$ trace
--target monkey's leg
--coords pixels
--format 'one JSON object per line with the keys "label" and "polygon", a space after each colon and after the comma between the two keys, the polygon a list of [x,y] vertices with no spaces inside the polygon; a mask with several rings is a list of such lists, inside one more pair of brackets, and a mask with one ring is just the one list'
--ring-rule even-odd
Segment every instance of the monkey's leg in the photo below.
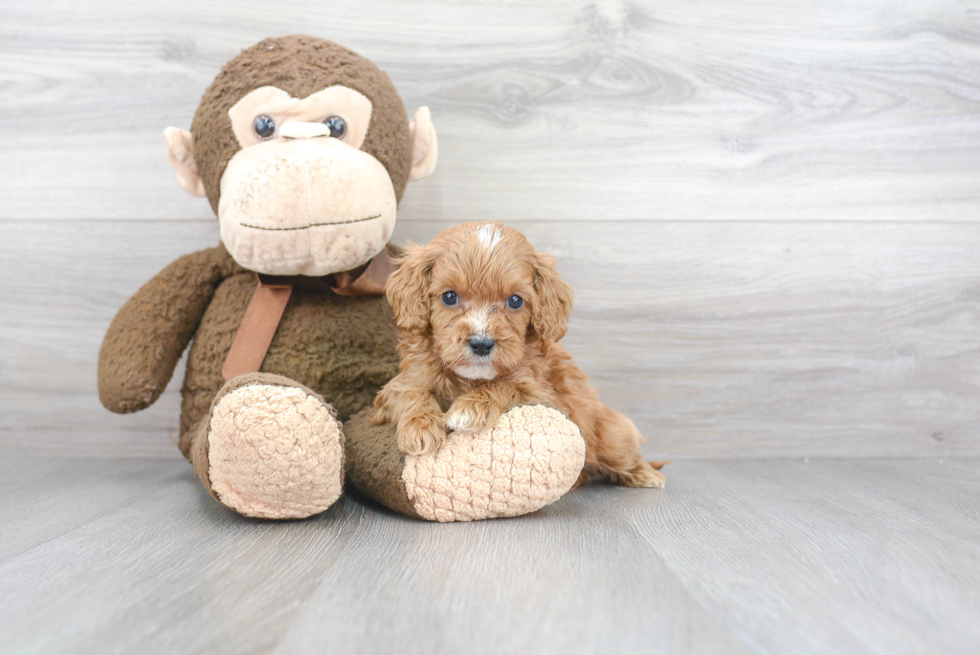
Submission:
{"label": "monkey's leg", "polygon": [[275,519],[304,518],[324,511],[336,501],[343,489],[343,433],[334,411],[317,393],[287,378],[263,373],[241,375],[226,383],[214,399],[208,416],[195,427],[189,452],[190,459],[204,486],[222,504],[246,516]]}
{"label": "monkey's leg", "polygon": [[354,416],[344,425],[347,441],[347,474],[352,483],[363,493],[394,510],[410,516],[442,522],[475,520],[528,514],[554,502],[566,493],[578,479],[584,465],[585,445],[577,426],[555,409],[534,405],[516,407],[505,413],[494,425],[475,433],[451,433],[445,444],[437,451],[417,456],[406,455],[398,450],[394,426],[389,424],[373,425],[369,422],[370,408]]}

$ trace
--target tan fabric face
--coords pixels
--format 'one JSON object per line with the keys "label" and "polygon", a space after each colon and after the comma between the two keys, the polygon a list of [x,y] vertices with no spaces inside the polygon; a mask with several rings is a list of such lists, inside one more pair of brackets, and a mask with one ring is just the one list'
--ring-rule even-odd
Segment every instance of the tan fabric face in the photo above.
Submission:
{"label": "tan fabric face", "polygon": [[[371,118],[373,104],[364,94],[342,85],[334,85],[299,100],[276,86],[264,86],[250,92],[228,110],[234,134],[242,148],[230,161],[221,180],[221,198],[218,209],[222,239],[234,259],[245,268],[270,275],[298,275],[319,276],[359,267],[382,249],[391,233],[395,218],[396,199],[390,177],[381,162],[361,150]],[[276,122],[276,135],[264,141],[253,130],[254,119],[264,114]],[[332,138],[322,121],[335,115],[345,119],[346,132],[340,138]]]}
{"label": "tan fabric face", "polygon": [[355,268],[367,262],[385,246],[394,227],[397,203],[393,185],[386,169],[377,159],[334,138],[317,137],[308,139],[275,139],[242,149],[230,161],[221,180],[218,212],[222,241],[236,262],[248,269],[271,275],[296,275],[321,276]]}
{"label": "tan fabric face", "polygon": [[[322,124],[327,117],[338,116],[343,118],[347,126],[347,131],[339,140],[356,149],[361,149],[371,119],[372,103],[368,98],[359,92],[342,85],[334,85],[302,99],[293,98],[288,92],[273,86],[266,86],[253,90],[231,107],[228,113],[235,136],[243,149],[264,142],[253,130],[254,119],[260,115],[269,115],[280,127],[288,121],[316,123]],[[277,129],[276,139],[284,139]]]}

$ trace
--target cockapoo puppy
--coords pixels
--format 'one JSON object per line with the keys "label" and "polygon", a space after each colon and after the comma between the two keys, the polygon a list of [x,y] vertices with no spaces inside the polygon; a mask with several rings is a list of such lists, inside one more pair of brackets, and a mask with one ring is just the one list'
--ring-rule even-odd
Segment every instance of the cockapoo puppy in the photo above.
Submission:
{"label": "cockapoo puppy", "polygon": [[398,445],[403,452],[417,455],[438,449],[447,440],[447,431],[475,432],[495,423],[504,411],[519,405],[542,404],[561,410],[579,427],[586,445],[586,463],[580,482],[595,472],[617,484],[632,487],[664,487],[665,477],[657,470],[663,463],[646,461],[639,452],[640,434],[631,421],[602,403],[584,374],[558,342],[565,334],[573,299],[572,289],[558,275],[554,258],[536,252],[521,232],[498,223],[470,222],[445,230],[426,246],[410,246],[385,288],[400,331],[401,373],[389,382],[377,396],[372,422],[396,424]]}

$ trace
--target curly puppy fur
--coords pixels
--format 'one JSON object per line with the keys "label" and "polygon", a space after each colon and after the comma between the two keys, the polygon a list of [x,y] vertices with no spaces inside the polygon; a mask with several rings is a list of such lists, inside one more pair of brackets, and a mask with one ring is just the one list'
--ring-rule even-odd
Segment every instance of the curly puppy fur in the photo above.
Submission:
{"label": "curly puppy fur", "polygon": [[474,432],[494,424],[505,411],[518,405],[541,404],[560,410],[579,426],[586,445],[586,463],[579,482],[596,472],[618,485],[636,487],[663,487],[666,479],[657,469],[664,463],[645,461],[638,450],[642,437],[631,421],[602,403],[585,375],[557,341],[564,336],[572,307],[573,291],[558,275],[555,259],[536,252],[521,232],[498,223],[470,222],[445,230],[426,246],[411,245],[400,260],[400,268],[389,278],[386,290],[399,330],[400,373],[377,394],[372,422],[396,424],[399,449],[413,456],[438,449],[447,440],[447,431]]}

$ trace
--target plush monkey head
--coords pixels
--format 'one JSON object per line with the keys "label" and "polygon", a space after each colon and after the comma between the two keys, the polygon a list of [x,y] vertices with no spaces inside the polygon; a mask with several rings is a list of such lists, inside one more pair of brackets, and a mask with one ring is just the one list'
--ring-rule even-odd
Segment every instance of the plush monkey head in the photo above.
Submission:
{"label": "plush monkey head", "polygon": [[407,182],[430,175],[437,161],[437,143],[428,108],[421,107],[410,123],[401,100],[386,74],[370,61],[335,43],[307,36],[291,36],[263,40],[228,63],[207,90],[197,110],[190,132],[172,127],[165,130],[168,160],[184,190],[208,198],[219,219],[222,241],[236,261],[244,267],[264,274],[319,276],[353,269],[368,261],[383,248],[393,230],[396,208]]}

